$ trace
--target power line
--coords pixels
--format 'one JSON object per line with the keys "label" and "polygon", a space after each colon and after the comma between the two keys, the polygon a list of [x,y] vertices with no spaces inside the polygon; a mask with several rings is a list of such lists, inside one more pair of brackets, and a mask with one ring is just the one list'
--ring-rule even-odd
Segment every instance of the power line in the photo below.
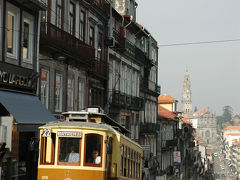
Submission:
{"label": "power line", "polygon": [[193,42],[179,43],[166,44],[162,44],[158,45],[160,47],[175,46],[182,46],[191,45],[206,44],[221,43],[229,42],[233,42],[240,41],[240,39],[228,39],[224,40],[220,40],[206,41]]}

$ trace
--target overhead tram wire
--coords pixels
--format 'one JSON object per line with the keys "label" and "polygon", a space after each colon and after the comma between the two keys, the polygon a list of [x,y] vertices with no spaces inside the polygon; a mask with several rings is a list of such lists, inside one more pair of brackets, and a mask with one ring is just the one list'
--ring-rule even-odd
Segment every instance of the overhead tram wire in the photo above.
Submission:
{"label": "overhead tram wire", "polygon": [[175,46],[182,46],[193,45],[208,44],[219,43],[234,42],[240,41],[240,39],[228,39],[224,40],[220,40],[206,41],[193,42],[179,43],[166,44],[162,44],[158,45],[158,47],[162,47]]}

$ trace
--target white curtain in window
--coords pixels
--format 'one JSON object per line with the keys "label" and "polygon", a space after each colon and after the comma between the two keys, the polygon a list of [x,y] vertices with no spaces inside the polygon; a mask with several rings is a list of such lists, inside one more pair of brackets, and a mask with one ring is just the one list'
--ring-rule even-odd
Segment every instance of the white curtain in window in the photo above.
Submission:
{"label": "white curtain in window", "polygon": [[85,86],[84,79],[79,79],[78,95],[78,109],[79,111],[83,109],[84,108],[85,96]]}
{"label": "white curtain in window", "polygon": [[134,130],[134,125],[131,125],[131,139],[134,139],[135,131],[134,132],[135,128]]}
{"label": "white curtain in window", "polygon": [[73,110],[74,102],[74,79],[69,78],[68,81],[68,91],[67,89],[68,94],[68,98],[67,102],[68,106],[68,111],[72,111]]}
{"label": "white curtain in window", "polygon": [[6,9],[7,7],[7,19],[6,26],[7,30],[6,39],[7,44],[6,45],[7,57],[14,58],[12,59],[17,59],[18,54],[19,34],[19,30],[20,24],[19,26],[20,18],[20,9],[13,5],[7,2]]}
{"label": "white curtain in window", "polygon": [[31,15],[25,12],[23,13],[23,17],[24,15],[22,27],[23,31],[22,36],[23,45],[22,50],[22,55],[23,61],[29,63],[33,63],[33,59],[34,43],[34,17]]}
{"label": "white curtain in window", "polygon": [[119,62],[115,61],[115,84],[114,85],[116,90],[120,90],[119,83],[120,85],[120,78],[119,80],[120,76],[120,73]]}
{"label": "white curtain in window", "polygon": [[111,59],[109,62],[109,90],[111,91],[113,88],[113,70],[114,72],[113,66],[113,62]]}

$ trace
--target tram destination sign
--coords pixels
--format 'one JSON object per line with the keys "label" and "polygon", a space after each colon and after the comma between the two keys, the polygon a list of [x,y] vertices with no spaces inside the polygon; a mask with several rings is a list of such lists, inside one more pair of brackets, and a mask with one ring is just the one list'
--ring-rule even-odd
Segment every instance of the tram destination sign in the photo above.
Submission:
{"label": "tram destination sign", "polygon": [[77,131],[58,131],[57,135],[60,137],[81,137],[81,132]]}

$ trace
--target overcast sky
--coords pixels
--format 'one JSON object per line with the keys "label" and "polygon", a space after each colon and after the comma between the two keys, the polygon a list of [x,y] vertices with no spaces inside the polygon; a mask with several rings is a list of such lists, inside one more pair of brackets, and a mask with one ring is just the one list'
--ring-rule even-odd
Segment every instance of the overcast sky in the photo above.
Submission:
{"label": "overcast sky", "polygon": [[162,94],[167,93],[179,100],[178,109],[181,109],[181,97],[184,74],[187,68],[190,74],[192,94],[193,110],[196,105],[200,109],[205,109],[209,107],[211,111],[216,111],[218,115],[222,113],[222,107],[226,105],[231,105],[235,113],[240,113],[240,41],[229,42],[180,46],[159,46],[170,44],[221,40],[240,39],[240,0],[137,0],[138,5],[137,10],[137,21],[148,29],[158,42],[159,48],[159,66],[158,81],[161,86]]}

